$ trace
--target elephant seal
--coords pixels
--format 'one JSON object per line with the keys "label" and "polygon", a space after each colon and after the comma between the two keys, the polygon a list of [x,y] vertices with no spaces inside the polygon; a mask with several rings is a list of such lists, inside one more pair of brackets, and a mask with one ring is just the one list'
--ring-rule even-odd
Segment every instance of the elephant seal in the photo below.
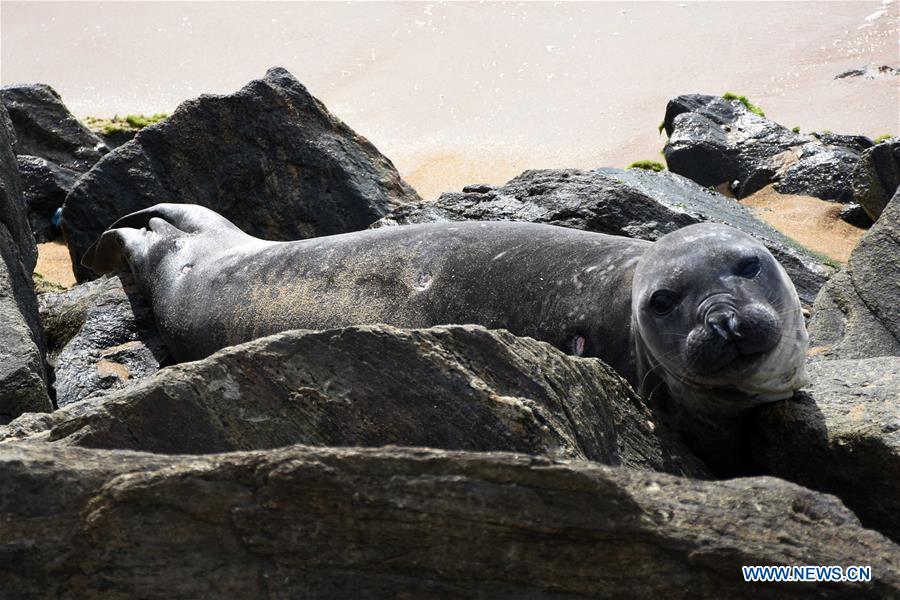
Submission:
{"label": "elephant seal", "polygon": [[113,224],[85,255],[84,264],[98,272],[109,272],[126,263],[152,304],[164,340],[176,360],[199,359],[221,348],[288,329],[321,329],[376,323],[413,328],[455,323],[477,324],[543,340],[573,355],[602,358],[646,398],[670,399],[677,411],[703,416],[734,416],[756,405],[789,397],[806,383],[805,362],[808,339],[798,297],[786,272],[761,243],[728,225],[692,224],[652,242],[545,225],[520,222],[457,222],[391,227],[290,242],[271,242],[253,238],[210,209],[194,205],[161,204],[127,216]]}

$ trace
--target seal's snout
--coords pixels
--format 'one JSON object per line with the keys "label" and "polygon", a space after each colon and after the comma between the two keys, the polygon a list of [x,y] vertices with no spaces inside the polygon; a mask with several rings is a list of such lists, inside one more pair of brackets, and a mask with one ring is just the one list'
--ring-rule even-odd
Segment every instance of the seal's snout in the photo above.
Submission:
{"label": "seal's snout", "polygon": [[717,293],[708,297],[700,304],[698,318],[700,322],[704,324],[708,332],[726,341],[733,341],[742,337],[741,329],[742,325],[738,309],[735,305],[735,299],[729,293]]}
{"label": "seal's snout", "polygon": [[684,352],[685,360],[696,372],[707,373],[716,372],[729,365],[736,367],[750,359],[756,359],[776,347],[781,338],[780,323],[776,314],[768,307],[755,302],[743,302],[731,296],[721,295],[712,301],[704,302],[694,329],[686,338]]}
{"label": "seal's snout", "polygon": [[729,305],[714,306],[707,314],[706,319],[706,324],[709,329],[724,340],[736,340],[743,337],[740,331],[740,321],[735,309]]}
{"label": "seal's snout", "polygon": [[[769,307],[756,303],[752,303],[742,307],[740,311],[734,310],[729,311],[726,326],[722,327],[728,335],[727,339],[734,343],[741,355],[749,355],[766,352],[775,348],[781,339],[781,323],[777,315]],[[714,318],[723,318],[718,315]]]}

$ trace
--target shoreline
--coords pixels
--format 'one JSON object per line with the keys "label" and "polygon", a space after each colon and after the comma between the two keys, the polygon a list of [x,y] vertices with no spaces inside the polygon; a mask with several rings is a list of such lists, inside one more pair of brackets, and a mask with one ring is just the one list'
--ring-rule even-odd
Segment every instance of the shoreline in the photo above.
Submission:
{"label": "shoreline", "polygon": [[[201,2],[165,6],[25,5],[4,5],[3,83],[40,80],[54,86],[75,115],[172,112],[180,102],[204,93],[231,93],[275,64],[288,68],[335,115],[381,150],[426,200],[475,182],[499,184],[529,168],[624,166],[638,160],[657,160],[665,139],[656,132],[667,100],[684,93],[743,93],[785,127],[869,135],[900,134],[896,107],[900,102],[896,79],[833,78],[850,69],[887,64],[897,67],[898,2],[800,3],[711,3],[489,4],[476,7],[463,4],[266,5],[228,3],[213,17]],[[228,49],[220,56],[206,53],[200,39]],[[735,25],[748,34],[735,40]],[[659,30],[673,32],[660,39]]]}

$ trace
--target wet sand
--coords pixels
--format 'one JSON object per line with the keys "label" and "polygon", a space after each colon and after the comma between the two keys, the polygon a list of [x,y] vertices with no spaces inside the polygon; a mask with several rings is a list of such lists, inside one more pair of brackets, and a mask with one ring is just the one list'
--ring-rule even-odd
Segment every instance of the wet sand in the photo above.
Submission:
{"label": "wet sand", "polygon": [[78,116],[170,111],[180,102],[204,92],[230,93],[276,64],[286,67],[333,111],[394,161],[402,175],[427,199],[475,182],[500,184],[528,168],[622,166],[641,159],[658,160],[665,138],[656,132],[668,99],[681,93],[742,93],[766,110],[768,116],[789,127],[871,135],[900,132],[898,79],[833,78],[836,74],[869,64],[897,66],[898,2],[846,2],[436,3],[132,3],[48,3],[4,2],[0,8],[0,82],[40,81],[52,84]]}
{"label": "wet sand", "polygon": [[761,219],[804,246],[843,264],[848,261],[850,253],[866,231],[843,221],[839,216],[843,205],[808,196],[779,194],[769,185],[758,192],[742,200],[741,203],[749,207]]}

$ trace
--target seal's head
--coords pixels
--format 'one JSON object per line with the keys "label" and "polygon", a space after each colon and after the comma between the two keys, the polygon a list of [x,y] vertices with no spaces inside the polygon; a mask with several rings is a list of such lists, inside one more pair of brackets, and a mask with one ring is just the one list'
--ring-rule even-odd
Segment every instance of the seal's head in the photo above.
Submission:
{"label": "seal's head", "polygon": [[[646,381],[651,372],[663,381],[678,400],[702,399],[704,409],[715,412],[741,410],[754,405],[789,397],[806,383],[805,363],[808,338],[799,300],[793,285],[783,268],[763,245],[750,236],[729,226],[707,223],[686,227],[664,236],[641,258],[634,275],[632,299],[632,315],[640,366],[639,379]],[[708,406],[710,398],[725,405]],[[646,396],[652,390],[640,389]]]}

